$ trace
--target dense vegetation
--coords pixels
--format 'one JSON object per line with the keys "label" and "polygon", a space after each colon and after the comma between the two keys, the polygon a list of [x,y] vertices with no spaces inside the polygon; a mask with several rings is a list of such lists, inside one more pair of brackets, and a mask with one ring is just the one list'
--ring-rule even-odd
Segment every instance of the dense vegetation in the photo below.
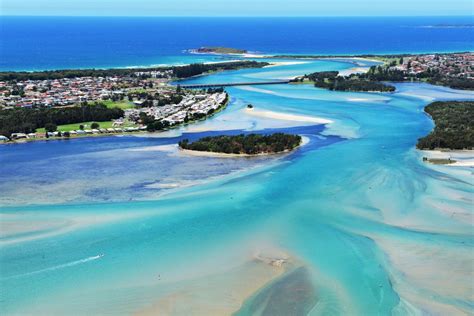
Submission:
{"label": "dense vegetation", "polygon": [[313,82],[316,87],[339,91],[370,91],[391,92],[395,90],[393,86],[352,75],[347,77],[339,76],[339,73],[336,71],[328,71],[326,72],[318,72],[307,75],[302,79],[306,78]]}
{"label": "dense vegetation", "polygon": [[224,136],[205,137],[191,143],[186,139],[179,142],[180,148],[184,149],[219,153],[234,154],[247,154],[252,155],[266,153],[277,153],[294,149],[296,147],[301,144],[301,138],[299,135],[295,135],[280,133],[275,133],[270,135],[250,134],[248,135]]}
{"label": "dense vegetation", "polygon": [[232,62],[208,64],[193,64],[182,66],[163,67],[153,68],[134,68],[112,69],[87,69],[65,70],[42,71],[34,72],[0,72],[0,81],[17,80],[40,80],[68,78],[85,77],[127,76],[134,76],[135,72],[161,71],[172,70],[174,74],[177,78],[185,78],[201,74],[212,71],[229,70],[243,68],[260,68],[269,64],[265,62],[247,61],[239,61],[237,62]]}
{"label": "dense vegetation", "polygon": [[373,81],[391,81],[395,82],[414,81],[425,81],[432,84],[437,85],[447,86],[454,89],[474,90],[474,80],[470,78],[456,77],[458,78],[451,77],[447,77],[438,70],[429,68],[428,70],[417,74],[408,74],[400,70],[389,69],[389,67],[376,66],[372,66],[367,73],[363,74],[353,75],[351,76],[356,76],[361,79],[365,79]]}
{"label": "dense vegetation", "polygon": [[34,132],[37,128],[48,127],[49,130],[53,126],[91,121],[107,121],[120,118],[124,115],[123,110],[118,108],[107,108],[106,105],[98,103],[99,104],[84,105],[73,107],[41,108],[18,108],[8,109],[0,111],[0,135],[10,137],[11,133],[19,132],[28,133]]}
{"label": "dense vegetation", "polygon": [[426,112],[431,115],[435,123],[435,129],[428,135],[418,140],[417,148],[422,149],[449,148],[447,149],[470,149],[474,148],[474,101],[448,101],[446,102],[436,102],[432,103],[425,108]]}

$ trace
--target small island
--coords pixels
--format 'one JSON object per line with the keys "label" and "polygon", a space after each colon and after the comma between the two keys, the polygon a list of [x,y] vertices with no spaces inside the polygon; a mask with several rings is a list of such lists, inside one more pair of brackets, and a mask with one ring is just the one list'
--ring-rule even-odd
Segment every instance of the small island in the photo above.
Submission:
{"label": "small island", "polygon": [[470,149],[474,149],[474,101],[446,101],[444,102],[438,101],[432,103],[425,107],[425,112],[431,116],[435,123],[435,128],[431,133],[424,137],[419,139],[417,145],[417,149],[448,149],[453,150]]}
{"label": "small island", "polygon": [[245,54],[249,52],[246,50],[233,48],[225,47],[199,47],[201,48],[191,50],[192,53],[207,54],[227,54],[231,55],[240,54]]}
{"label": "small island", "polygon": [[283,133],[268,134],[270,135],[252,134],[245,135],[243,134],[231,136],[223,135],[209,137],[205,137],[191,143],[186,138],[178,143],[180,149],[194,151],[214,153],[241,155],[243,156],[280,153],[290,151],[299,146],[302,142],[302,137],[298,135],[287,134]]}

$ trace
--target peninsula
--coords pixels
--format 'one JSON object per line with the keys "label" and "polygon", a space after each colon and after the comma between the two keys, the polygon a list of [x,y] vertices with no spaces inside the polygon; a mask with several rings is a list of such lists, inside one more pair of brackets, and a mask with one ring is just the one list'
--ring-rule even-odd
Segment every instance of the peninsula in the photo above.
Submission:
{"label": "peninsula", "polygon": [[[288,55],[272,56],[276,58],[313,59],[343,59],[368,58],[381,61],[384,65],[373,66],[365,73],[353,74],[344,78],[338,77],[338,85],[331,84],[331,78],[327,77],[322,77],[326,83],[317,83],[318,85],[327,88],[333,87],[334,90],[349,91],[389,91],[392,89],[379,85],[370,84],[383,81],[402,82],[425,82],[436,85],[446,86],[455,89],[474,90],[474,53],[470,52],[463,53],[444,53],[422,54],[378,55],[325,56],[300,56]],[[295,81],[302,81],[309,78],[299,77]],[[313,77],[321,75],[313,75]]]}
{"label": "peninsula", "polygon": [[438,101],[432,103],[425,107],[425,112],[431,116],[435,123],[435,128],[431,133],[424,137],[419,139],[417,145],[417,149],[447,149],[451,150],[470,149],[474,148],[474,101],[448,101],[442,102]]}
{"label": "peninsula", "polygon": [[205,137],[191,143],[190,143],[188,139],[181,140],[178,144],[181,149],[193,151],[228,154],[241,155],[245,156],[267,154],[279,153],[291,151],[300,145],[302,141],[302,137],[298,135],[279,133],[275,133],[270,135],[252,134],[245,135],[243,134],[232,136],[223,135],[210,137]]}
{"label": "peninsula", "polygon": [[184,89],[172,83],[173,81],[207,73],[232,69],[263,67],[269,64],[252,61],[236,61],[232,62],[152,68],[114,69],[90,69],[24,72],[0,72],[0,143],[19,139],[34,140],[52,137],[57,138],[141,131],[156,131],[208,117],[223,108],[227,103],[228,97],[223,88],[207,89]]}
{"label": "peninsula", "polygon": [[387,84],[363,78],[362,79],[360,74],[353,74],[349,76],[341,76],[338,71],[328,71],[324,72],[316,72],[291,80],[292,83],[312,83],[316,87],[332,90],[340,91],[367,92],[391,92],[395,91],[395,87]]}

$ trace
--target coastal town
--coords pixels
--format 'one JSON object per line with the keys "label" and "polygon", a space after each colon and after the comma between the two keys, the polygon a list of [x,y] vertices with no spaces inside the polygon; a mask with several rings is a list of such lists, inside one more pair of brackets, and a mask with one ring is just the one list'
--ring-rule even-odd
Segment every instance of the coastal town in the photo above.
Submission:
{"label": "coastal town", "polygon": [[447,76],[462,78],[474,78],[474,53],[467,52],[465,53],[439,54],[413,55],[414,56],[401,57],[401,63],[397,65],[392,65],[389,69],[396,70],[400,70],[414,75],[430,71],[431,70],[436,70]]}
{"label": "coastal town", "polygon": [[125,110],[124,119],[130,121],[139,122],[142,114],[152,117],[155,121],[161,121],[170,126],[197,119],[210,115],[216,111],[226,103],[227,95],[224,91],[212,93],[212,89],[209,94],[201,90],[200,93],[186,93],[179,104],[167,104],[163,106],[159,106],[145,107]]}
{"label": "coastal town", "polygon": [[173,75],[171,70],[164,71],[140,71],[127,76],[87,77],[52,79],[43,80],[5,81],[0,81],[0,107],[6,108],[11,107],[60,106],[73,105],[81,102],[85,102],[105,100],[122,100],[126,97],[128,93],[138,89],[146,89],[165,85]]}
{"label": "coastal town", "polygon": [[[24,139],[28,140],[49,138],[54,137],[68,137],[106,134],[127,133],[145,131],[153,131],[171,127],[184,123],[204,118],[216,112],[226,105],[228,98],[227,93],[221,89],[213,90],[181,90],[179,87],[167,86],[155,88],[143,90],[142,95],[149,96],[153,93],[157,96],[163,97],[169,100],[176,99],[177,95],[180,102],[158,105],[161,100],[144,100],[139,97],[128,100],[129,108],[123,110],[115,108],[121,113],[120,117],[111,120],[110,124],[104,124],[107,126],[102,128],[101,124],[94,122],[90,124],[79,124],[76,129],[69,129],[61,131],[60,126],[55,126],[51,130],[48,126],[43,132],[34,131],[26,132],[13,132],[8,137],[4,135],[0,135],[0,142],[12,140],[20,140]],[[76,107],[74,105],[67,107],[59,107],[55,110],[67,111]],[[97,103],[90,105],[81,105],[87,108],[99,107],[103,104]],[[28,111],[30,108],[20,108],[19,110]],[[145,102],[149,102],[144,106]],[[109,109],[104,108],[104,111]]]}
{"label": "coastal town", "polygon": [[181,124],[203,119],[217,112],[227,104],[228,96],[222,87],[180,87],[180,80],[217,71],[247,68],[259,68],[267,66],[267,62],[245,61],[238,60],[212,63],[193,64],[152,68],[80,69],[27,72],[0,72],[0,143],[35,140],[54,139],[117,133],[150,132],[165,130]]}
{"label": "coastal town", "polygon": [[[448,54],[393,55],[383,55],[375,56],[369,55],[359,56],[356,58],[370,58],[382,62],[378,65],[374,65],[361,71],[356,71],[349,74],[344,74],[337,71],[326,71],[307,74],[292,79],[290,83],[310,83],[319,88],[341,91],[364,92],[394,92],[397,88],[389,83],[394,82],[423,82],[463,90],[474,90],[474,53],[450,53]],[[306,55],[299,58],[308,58]]]}
{"label": "coastal town", "polygon": [[[0,81],[0,142],[7,142],[11,140],[38,139],[146,131],[152,132],[166,129],[181,124],[204,118],[216,112],[227,103],[228,97],[222,87],[218,88],[183,89],[180,85],[172,85],[171,81],[212,71],[245,67],[262,67],[268,64],[251,61],[242,61],[212,64],[196,64],[167,68],[122,69],[98,70],[81,70],[23,73],[2,73],[0,77],[7,80]],[[396,89],[384,82],[416,80],[461,89],[472,89],[474,78],[474,53],[463,53],[379,56],[385,64],[371,67],[367,73],[342,77],[336,72],[327,72],[310,74],[291,81],[299,81],[307,79],[318,87],[346,91],[374,91],[391,92]],[[28,121],[17,119],[29,117]]]}

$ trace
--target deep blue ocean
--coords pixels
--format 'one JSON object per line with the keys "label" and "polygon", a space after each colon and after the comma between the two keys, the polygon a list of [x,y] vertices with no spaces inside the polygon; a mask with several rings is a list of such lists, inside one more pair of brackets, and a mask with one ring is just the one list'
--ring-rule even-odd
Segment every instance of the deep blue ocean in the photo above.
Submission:
{"label": "deep blue ocean", "polygon": [[474,40],[473,16],[464,17],[342,18],[166,18],[90,17],[0,17],[0,70],[34,70],[95,67],[99,68],[175,64],[215,60],[219,58],[215,56],[191,55],[186,50],[203,46],[228,46],[262,53],[307,54],[336,54],[450,52],[474,50]]}

